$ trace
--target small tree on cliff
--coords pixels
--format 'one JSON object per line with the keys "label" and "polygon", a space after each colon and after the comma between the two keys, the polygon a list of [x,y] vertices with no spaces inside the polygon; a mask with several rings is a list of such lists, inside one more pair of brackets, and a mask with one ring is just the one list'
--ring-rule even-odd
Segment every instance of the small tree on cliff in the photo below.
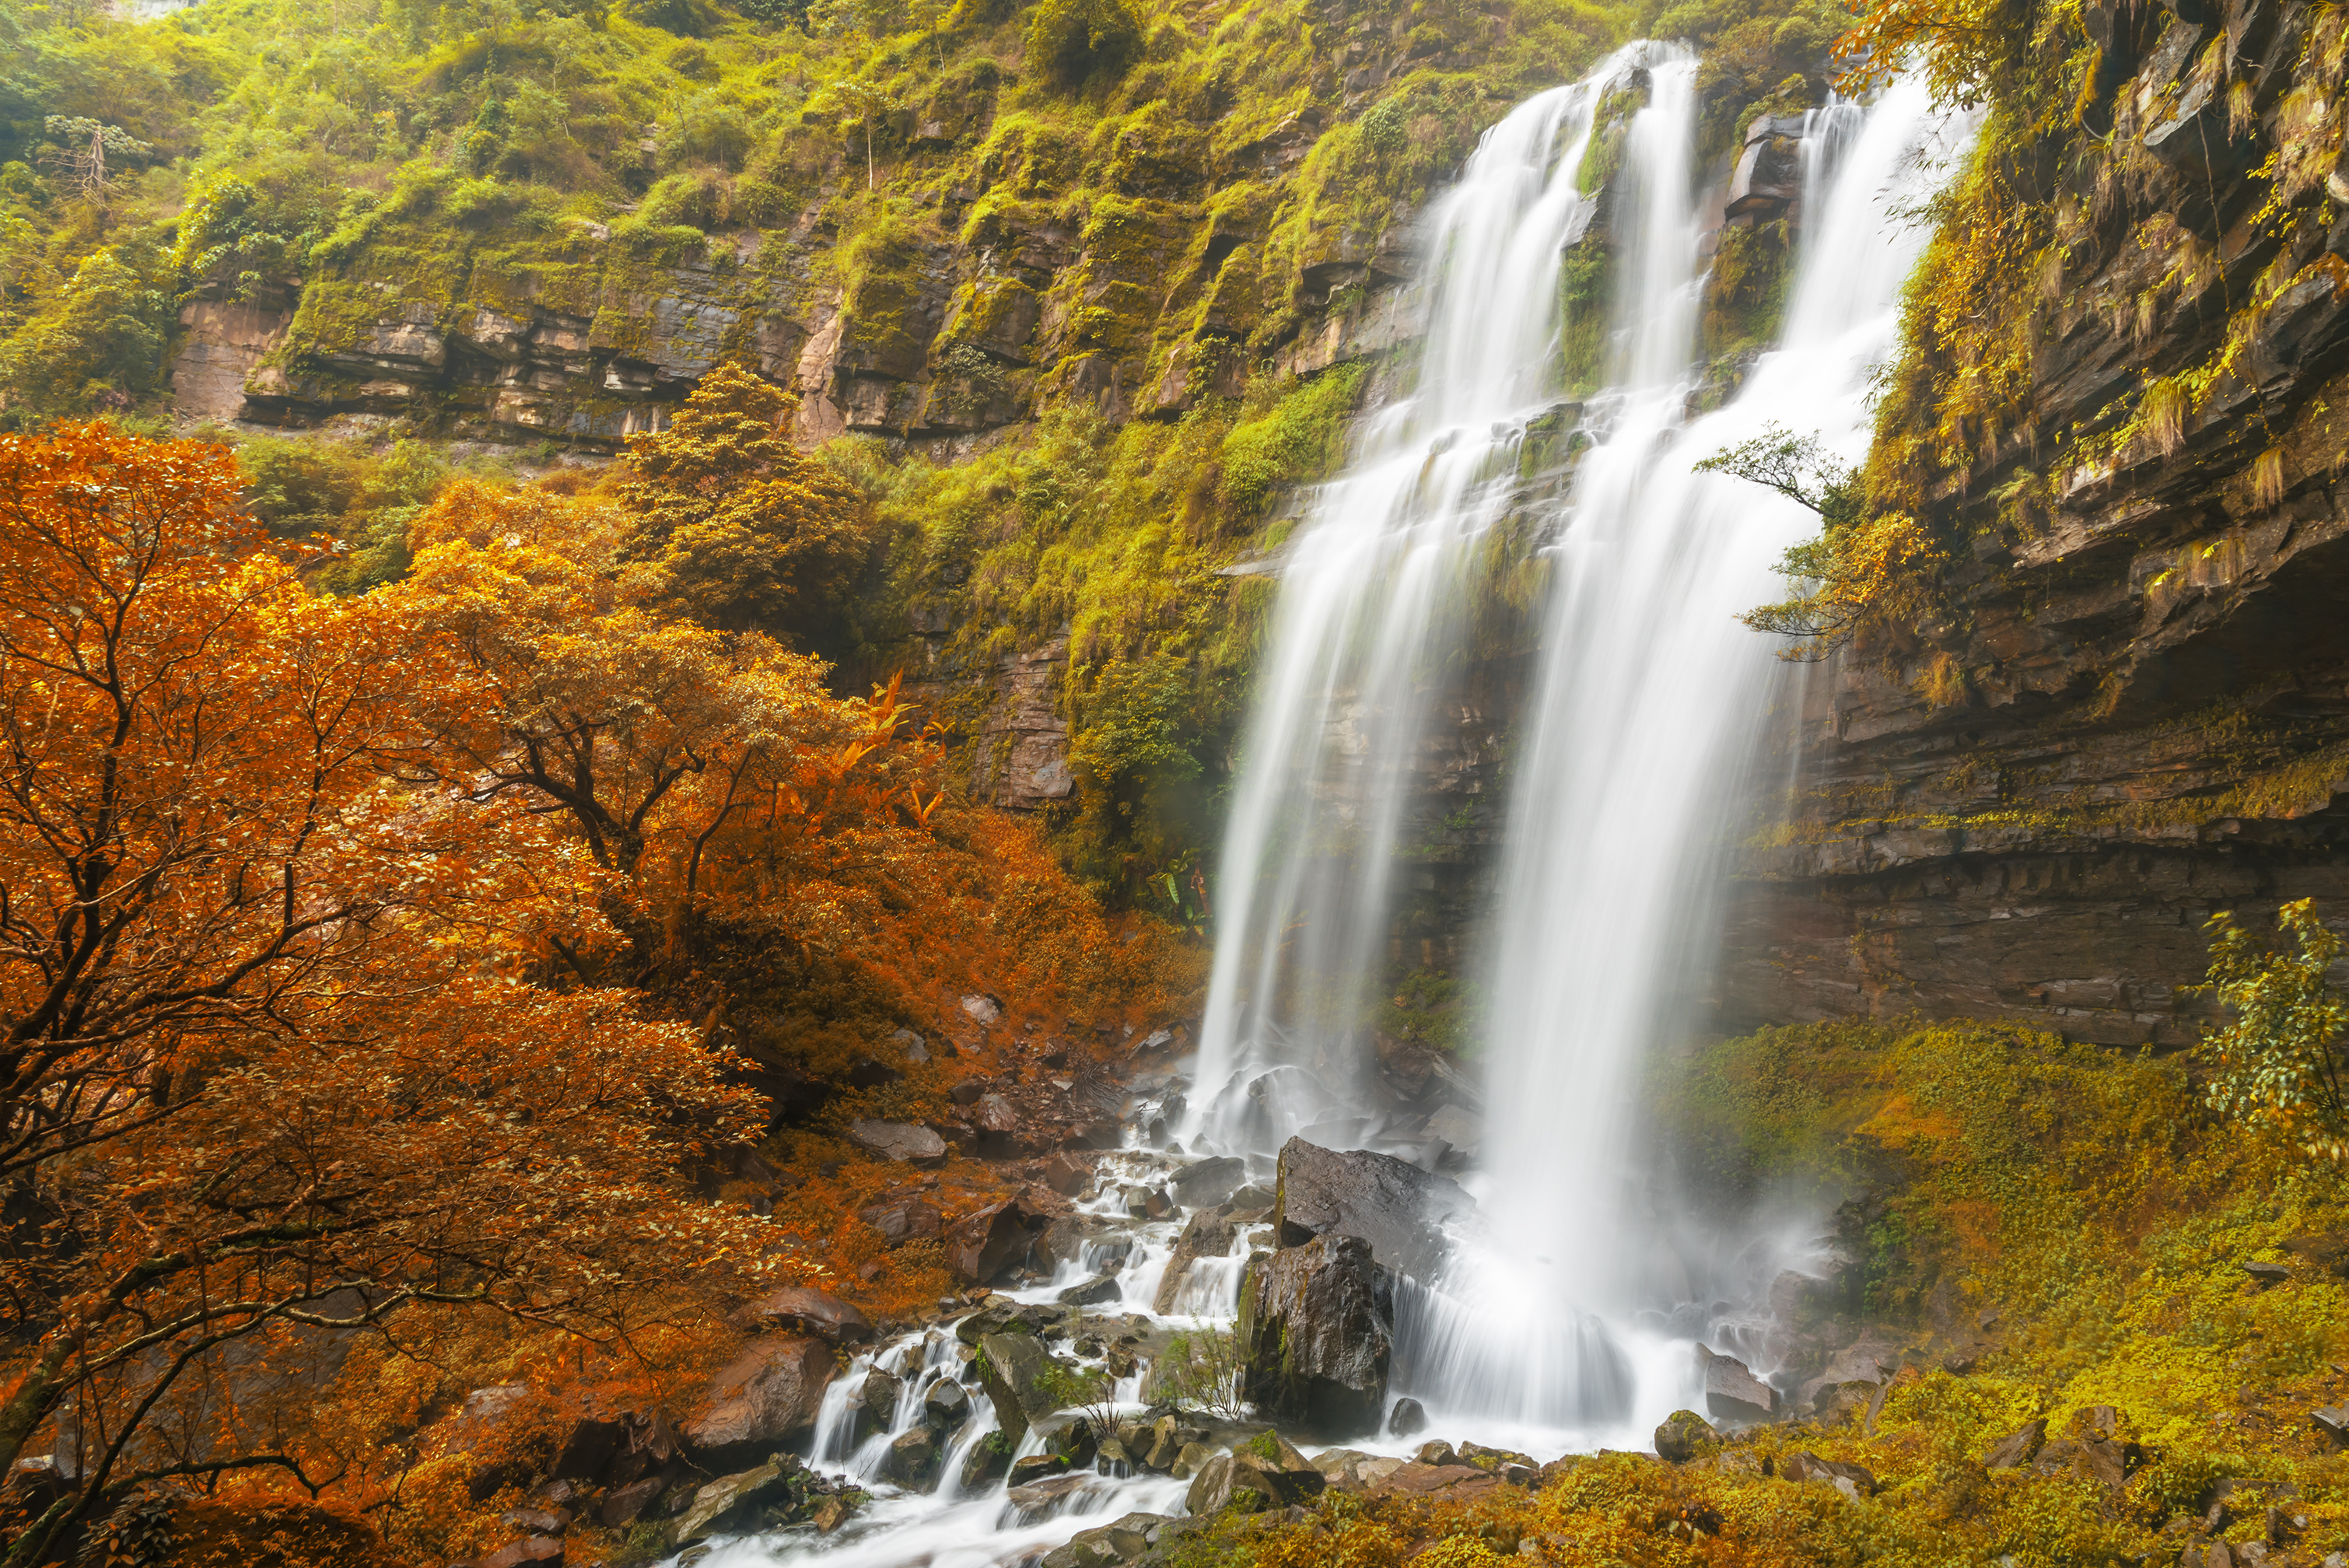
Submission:
{"label": "small tree on cliff", "polygon": [[632,438],[623,461],[629,477],[619,488],[620,503],[630,518],[628,552],[643,563],[651,603],[718,629],[765,631],[803,648],[815,644],[872,563],[876,536],[872,511],[853,485],[792,446],[783,428],[791,406],[784,393],[738,366],[726,365],[708,374],[666,430]]}
{"label": "small tree on cliff", "polygon": [[2206,990],[2233,1015],[2232,1023],[2207,1034],[2201,1048],[2216,1068],[2206,1089],[2209,1105],[2224,1117],[2271,1125],[2312,1155],[2335,1162],[2349,1159],[2349,1095],[2338,1046],[2349,1030],[2349,1006],[2329,983],[2329,972],[2342,953],[2342,939],[2318,918],[2311,900],[2285,903],[2277,916],[2278,940],[2271,948],[2236,924],[2231,913],[2220,913],[2205,926],[2213,937]]}
{"label": "small tree on cliff", "polygon": [[650,1293],[762,1250],[764,1222],[683,1194],[674,1171],[697,1148],[755,1136],[760,1110],[689,1028],[642,1020],[628,993],[539,985],[548,946],[608,944],[597,870],[521,803],[451,791],[416,693],[460,705],[482,699],[464,658],[419,631],[397,598],[316,599],[238,511],[239,478],[225,450],[134,439],[89,425],[0,443],[0,1142],[11,1227],[0,1240],[0,1318],[22,1354],[0,1403],[0,1467],[51,1443],[79,1487],[7,1542],[6,1565],[28,1563],[140,1481],[274,1466],[316,1480],[316,1452],[233,1416],[241,1374],[301,1336],[358,1329],[428,1305],[480,1306],[597,1336],[624,1331]]}

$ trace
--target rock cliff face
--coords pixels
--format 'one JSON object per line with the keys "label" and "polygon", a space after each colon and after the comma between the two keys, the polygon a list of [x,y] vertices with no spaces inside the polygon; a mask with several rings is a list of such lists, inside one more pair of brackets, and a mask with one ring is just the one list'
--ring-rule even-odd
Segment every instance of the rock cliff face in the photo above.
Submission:
{"label": "rock cliff face", "polygon": [[[1413,335],[1412,213],[1406,206],[1363,230],[1340,218],[1308,237],[1295,280],[1259,265],[1283,181],[1324,133],[1322,112],[1310,107],[1219,159],[1133,156],[1115,160],[1116,186],[1074,202],[1003,159],[981,158],[977,177],[933,192],[922,228],[860,234],[843,248],[818,205],[771,229],[636,232],[576,218],[523,238],[428,212],[388,219],[310,276],[281,278],[232,304],[223,284],[183,307],[171,387],[183,415],[298,426],[348,413],[415,416],[457,438],[606,447],[665,421],[665,411],[715,364],[739,358],[800,394],[797,436],[810,445],[852,430],[947,444],[1021,422],[1055,403],[1090,406],[1112,421],[1181,415],[1206,395],[1235,396],[1259,365],[1305,376],[1392,347]],[[996,95],[985,82],[920,124],[912,145],[966,172],[946,155],[987,141]],[[1376,41],[1356,40],[1369,86],[1393,69]],[[1269,315],[1294,304],[1299,318],[1268,343],[1259,329]]]}
{"label": "rock cliff face", "polygon": [[[1719,1002],[1730,1025],[1866,1014],[2014,1016],[2097,1043],[2179,1046],[2196,1037],[2205,920],[2220,910],[2263,919],[2280,901],[2313,896],[2330,919],[2349,912],[2349,489],[2335,481],[2349,428],[2349,190],[2321,127],[2306,128],[2302,46],[2316,13],[2279,0],[2237,0],[2221,10],[2098,12],[2114,90],[2110,148],[2051,149],[2016,173],[2078,227],[2062,254],[2061,300],[2037,307],[2026,422],[1933,499],[1945,531],[1971,538],[1974,560],[1953,576],[1949,617],[1900,645],[1840,658],[1800,682],[1801,784],[1789,828],[1743,857]],[[2163,417],[2145,414],[2163,378],[2218,365],[2207,399]],[[2066,458],[2082,437],[2120,430],[2098,459]],[[2263,226],[2255,214],[2272,193],[2300,222]],[[2234,124],[2216,84],[2226,70],[2240,75]],[[2321,157],[2294,190],[2288,170]]]}

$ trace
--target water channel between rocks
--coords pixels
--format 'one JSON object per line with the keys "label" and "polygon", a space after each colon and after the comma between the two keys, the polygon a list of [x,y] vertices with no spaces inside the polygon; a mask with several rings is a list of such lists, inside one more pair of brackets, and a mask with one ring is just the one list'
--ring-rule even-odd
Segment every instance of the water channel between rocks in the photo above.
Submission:
{"label": "water channel between rocks", "polygon": [[[1722,1394],[1721,1350],[1765,1405],[1779,1398],[1773,1284],[1812,1262],[1806,1224],[1711,1235],[1635,1189],[1630,1099],[1640,1059],[1673,1025],[1671,996],[1701,938],[1713,843],[1767,708],[1769,658],[1733,615],[1772,596],[1776,553],[1816,526],[1799,508],[1695,469],[1697,460],[1787,420],[1847,461],[1865,450],[1868,380],[1893,346],[1898,293],[1924,239],[1908,213],[1963,140],[1905,83],[1867,111],[1834,106],[1796,121],[1801,226],[1785,329],[1723,407],[1692,417],[1703,192],[1690,188],[1694,58],[1673,45],[1621,49],[1584,81],[1528,100],[1493,129],[1431,222],[1431,325],[1417,387],[1365,419],[1354,466],[1325,491],[1291,551],[1227,844],[1226,912],[1195,1079],[1139,1083],[1128,1147],[1104,1154],[1050,1252],[976,1310],[862,1351],[826,1390],[809,1464],[871,1500],[815,1524],[692,1543],[674,1561],[698,1568],[1010,1564],[1101,1568],[1141,1555],[1248,1473],[1276,1507],[1334,1486],[1458,1491],[1531,1480],[1521,1462],[1605,1447],[1644,1449],[1664,1416]],[[1466,1083],[1434,1114],[1383,1097],[1349,1012],[1382,942],[1405,768],[1428,717],[1425,671],[1465,635],[1458,587],[1471,556],[1513,509],[1527,430],[1571,407],[1587,449],[1531,542],[1550,562],[1547,627],[1510,830],[1482,1092]],[[1170,1402],[1171,1345],[1229,1333],[1254,1255],[1258,1303],[1275,1297],[1286,1260],[1312,1252],[1288,1272],[1355,1282],[1353,1304],[1329,1319],[1378,1344],[1328,1350],[1377,1374],[1327,1390],[1344,1420],[1286,1423],[1276,1439],[1195,1369]],[[1559,259],[1601,205],[1578,183],[1601,106],[1639,94],[1609,193],[1617,265],[1609,389],[1571,406],[1558,402]],[[1302,1223],[1283,1156],[1355,1161],[1380,1202]],[[1475,1465],[1403,1463],[1432,1439],[1485,1445]],[[1339,866],[1324,851],[1333,810],[1357,851]],[[1319,1015],[1288,1005],[1307,993],[1338,1004]]]}

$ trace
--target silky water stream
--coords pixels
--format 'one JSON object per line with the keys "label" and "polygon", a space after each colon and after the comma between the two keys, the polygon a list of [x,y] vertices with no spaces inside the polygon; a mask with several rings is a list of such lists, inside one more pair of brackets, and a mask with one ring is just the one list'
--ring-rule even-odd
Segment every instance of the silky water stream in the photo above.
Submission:
{"label": "silky water stream", "polygon": [[[1608,199],[1619,267],[1608,390],[1584,405],[1590,448],[1540,538],[1550,573],[1547,622],[1510,809],[1508,864],[1494,920],[1483,1152],[1463,1181],[1478,1202],[1436,1278],[1399,1284],[1392,1398],[1420,1398],[1437,1435],[1547,1454],[1601,1446],[1642,1448],[1658,1419],[1698,1396],[1691,1344],[1702,1335],[1744,1347],[1753,1292],[1692,1262],[1640,1180],[1630,1110],[1640,1059],[1676,1023],[1702,949],[1723,833],[1771,696],[1771,650],[1733,615],[1772,595],[1777,554],[1816,527],[1800,508],[1692,465],[1778,421],[1854,460],[1865,450],[1867,381],[1893,346],[1899,292],[1926,236],[1903,215],[1961,151],[1961,135],[1905,83],[1872,108],[1817,110],[1806,129],[1802,235],[1784,334],[1724,408],[1687,418],[1702,266],[1692,160],[1693,57],[1646,42],[1618,51],[1586,80],[1532,98],[1493,129],[1429,223],[1429,328],[1415,387],[1364,418],[1349,471],[1321,490],[1288,552],[1226,843],[1223,921],[1184,1138],[1191,1154],[1240,1154],[1261,1180],[1287,1138],[1433,1158],[1419,1129],[1369,1109],[1361,1003],[1383,976],[1391,894],[1419,750],[1460,651],[1475,553],[1517,501],[1517,454],[1528,424],[1557,405],[1561,256],[1594,217],[1576,182],[1601,107],[1626,87],[1643,90]],[[1020,1563],[1124,1513],[1182,1514],[1186,1483],[1159,1476],[1085,1474],[1039,1495],[995,1479],[964,1490],[963,1465],[998,1422],[950,1324],[863,1353],[827,1391],[810,1462],[864,1485],[874,1500],[828,1536],[804,1527],[688,1549],[698,1568],[760,1568],[819,1560],[840,1568]],[[1104,1238],[1013,1299],[1047,1305],[1067,1287],[1107,1275],[1123,1299],[1083,1308],[1053,1346],[1138,1409],[1145,1352],[1174,1330],[1230,1323],[1247,1253],[1271,1243],[1262,1225],[1243,1225],[1227,1256],[1194,1262],[1161,1316],[1152,1310],[1184,1216],[1133,1217],[1126,1195],[1164,1187],[1184,1156],[1146,1149],[1135,1132],[1081,1204]],[[940,1382],[961,1384],[969,1413],[949,1429],[935,1490],[903,1489],[882,1479],[890,1443],[914,1428]],[[874,1367],[899,1379],[885,1421],[854,1410]],[[1143,1366],[1112,1364],[1121,1338],[1143,1348]],[[1135,1125],[1174,1109],[1170,1098],[1143,1105]],[[1417,1439],[1359,1443],[1399,1454]],[[1030,1429],[1014,1458],[1042,1449]]]}

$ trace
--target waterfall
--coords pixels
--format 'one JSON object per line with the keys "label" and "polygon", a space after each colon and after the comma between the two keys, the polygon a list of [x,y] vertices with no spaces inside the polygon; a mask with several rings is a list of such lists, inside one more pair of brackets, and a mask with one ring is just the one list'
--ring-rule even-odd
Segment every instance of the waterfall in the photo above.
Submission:
{"label": "waterfall", "polygon": [[[1899,292],[1928,235],[1908,212],[1947,161],[1920,157],[1929,143],[1955,135],[1915,83],[1902,83],[1866,114],[1841,105],[1812,117],[1795,284],[1777,350],[1763,356],[1734,399],[1714,414],[1686,421],[1686,376],[1649,361],[1609,400],[1609,430],[1586,459],[1552,550],[1554,578],[1539,676],[1527,715],[1496,914],[1480,1195],[1487,1244],[1465,1246],[1439,1308],[1422,1309],[1412,1359],[1432,1408],[1550,1427],[1641,1430],[1682,1398],[1687,1355],[1633,1325],[1638,1309],[1678,1305],[1690,1290],[1652,1213],[1632,1113],[1638,1071],[1651,1047],[1694,1021],[1690,996],[1703,974],[1727,829],[1782,666],[1736,614],[1772,596],[1776,557],[1818,527],[1816,516],[1775,494],[1692,466],[1777,424],[1817,437],[1837,459],[1858,461],[1868,441],[1868,386],[1896,342]],[[1624,328],[1659,338],[1669,329],[1651,320]]]}
{"label": "waterfall", "polygon": [[1489,133],[1433,221],[1431,324],[1417,385],[1371,417],[1351,468],[1317,494],[1287,562],[1221,870],[1224,899],[1192,1127],[1203,1145],[1266,1155],[1294,1132],[1330,1147],[1411,1146],[1371,1109],[1365,1018],[1388,960],[1397,870],[1409,854],[1415,766],[1464,652],[1477,547],[1523,499],[1514,460],[1527,421],[1558,397],[1561,253],[1591,223],[1597,204],[1577,183],[1602,104],[1627,86],[1645,89],[1603,199],[1618,270],[1604,392],[1586,401],[1582,428],[1595,441],[1541,532],[1549,587],[1536,681],[1513,761],[1505,865],[1491,923],[1478,1224],[1443,1280],[1413,1283],[1398,1299],[1398,1389],[1453,1416],[1619,1439],[1688,1398],[1686,1343],[1660,1326],[1695,1292],[1648,1200],[1632,1119],[1640,1065],[1655,1044],[1692,1021],[1688,999],[1704,973],[1721,850],[1781,666],[1735,614],[1773,596],[1778,555],[1818,525],[1799,505],[1693,465],[1780,422],[1851,462],[1865,455],[1868,378],[1894,346],[1899,290],[1928,235],[1909,210],[1951,160],[1921,155],[1957,132],[1909,83],[1865,113],[1847,103],[1814,112],[1805,126],[1799,251],[1780,340],[1718,412],[1689,418],[1702,284],[1699,194],[1692,188],[1694,59],[1652,42],[1619,50],[1585,81],[1529,100]]}
{"label": "waterfall", "polygon": [[[1432,213],[1430,329],[1413,390],[1368,417],[1350,470],[1319,492],[1288,554],[1229,822],[1219,882],[1224,902],[1201,1044],[1193,1128],[1214,1146],[1266,1153],[1297,1131],[1335,1147],[1354,1147],[1380,1130],[1363,1111],[1361,1018],[1386,961],[1392,887],[1429,721],[1455,670],[1480,544],[1510,506],[1525,427],[1557,397],[1562,253],[1591,219],[1594,201],[1578,186],[1599,109],[1610,93],[1645,78],[1672,129],[1654,129],[1655,110],[1642,111],[1626,146],[1640,205],[1673,207],[1672,232],[1639,231],[1632,249],[1673,252],[1683,294],[1695,239],[1686,219],[1686,107],[1695,63],[1683,48],[1643,41],[1616,52],[1586,80],[1532,98],[1486,133],[1458,183]],[[1640,331],[1618,355],[1630,364],[1685,356],[1685,334]]]}

